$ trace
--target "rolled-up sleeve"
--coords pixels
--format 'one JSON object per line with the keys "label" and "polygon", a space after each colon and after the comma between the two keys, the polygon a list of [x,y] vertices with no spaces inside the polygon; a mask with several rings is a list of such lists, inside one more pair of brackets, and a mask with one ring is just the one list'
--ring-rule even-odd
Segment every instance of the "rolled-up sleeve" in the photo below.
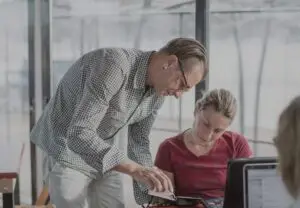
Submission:
{"label": "rolled-up sleeve", "polygon": [[95,169],[101,174],[104,174],[115,166],[121,163],[124,159],[124,155],[116,146],[106,143],[97,133],[97,128],[104,117],[109,106],[109,103],[112,98],[120,89],[124,81],[124,75],[119,65],[108,59],[103,54],[100,67],[93,67],[93,61],[87,61],[82,64],[82,71],[90,69],[92,71],[85,80],[83,88],[82,96],[76,107],[67,132],[67,142],[68,148],[77,154],[89,165]]}
{"label": "rolled-up sleeve", "polygon": [[151,129],[156,117],[157,113],[156,109],[153,113],[147,117],[139,122],[129,125],[128,130],[128,157],[132,160],[144,166],[148,166],[149,167],[153,166],[153,163],[150,151],[150,147],[149,136]]}

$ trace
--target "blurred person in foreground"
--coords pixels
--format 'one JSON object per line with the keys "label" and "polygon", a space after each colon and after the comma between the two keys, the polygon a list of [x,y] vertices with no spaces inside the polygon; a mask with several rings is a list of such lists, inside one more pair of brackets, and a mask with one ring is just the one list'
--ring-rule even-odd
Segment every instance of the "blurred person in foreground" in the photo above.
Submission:
{"label": "blurred person in foreground", "polygon": [[274,139],[274,143],[276,147],[278,152],[279,162],[279,167],[283,181],[290,195],[296,202],[290,208],[299,208],[300,206],[300,151],[300,95],[291,101],[288,106],[284,109],[279,118],[277,133],[276,137]]}
{"label": "blurred person in foreground", "polygon": [[201,197],[205,200],[216,205],[222,207],[226,180],[227,164],[230,159],[239,158],[247,158],[251,156],[252,152],[245,137],[235,132],[229,131],[228,129],[236,114],[237,108],[237,102],[235,97],[228,90],[222,89],[215,89],[206,93],[203,98],[197,101],[195,106],[193,126],[181,133],[162,142],[158,150],[155,161],[155,165],[162,170],[171,180],[177,196]]}
{"label": "blurred person in foreground", "polygon": [[[132,177],[134,181],[135,200],[140,204],[148,201],[147,191],[149,187],[156,190],[173,190],[171,182],[165,174],[153,165],[149,147],[149,133],[158,111],[164,100],[164,96],[172,96],[179,97],[184,92],[190,89],[202,80],[207,72],[207,56],[205,48],[196,40],[185,38],[177,38],[170,41],[158,51],[143,51],[135,49],[111,48],[98,49],[84,55],[74,63],[61,80],[55,93],[47,105],[41,117],[31,132],[31,141],[48,154],[44,164],[48,173],[45,179],[49,187],[51,203],[60,208],[77,208],[81,207],[90,208],[124,208],[120,172]],[[128,157],[114,143],[117,133],[122,129],[128,127]]]}

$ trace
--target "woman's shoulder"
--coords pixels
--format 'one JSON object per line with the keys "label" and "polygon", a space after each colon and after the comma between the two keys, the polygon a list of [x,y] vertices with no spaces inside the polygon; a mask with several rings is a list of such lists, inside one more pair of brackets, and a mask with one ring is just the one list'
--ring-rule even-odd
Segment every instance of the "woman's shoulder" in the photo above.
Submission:
{"label": "woman's shoulder", "polygon": [[234,143],[242,143],[247,142],[247,140],[243,135],[236,132],[230,131],[225,131],[223,135],[222,134],[223,139],[227,141],[227,142]]}
{"label": "woman's shoulder", "polygon": [[223,135],[223,142],[224,140],[227,144],[227,145],[232,151],[233,156],[237,158],[247,158],[251,156],[252,155],[252,151],[250,147],[246,138],[242,135],[236,132],[228,131],[226,131]]}
{"label": "woman's shoulder", "polygon": [[183,133],[179,133],[181,134],[178,134],[174,136],[167,138],[160,144],[160,148],[168,148],[177,146],[181,144],[183,139]]}

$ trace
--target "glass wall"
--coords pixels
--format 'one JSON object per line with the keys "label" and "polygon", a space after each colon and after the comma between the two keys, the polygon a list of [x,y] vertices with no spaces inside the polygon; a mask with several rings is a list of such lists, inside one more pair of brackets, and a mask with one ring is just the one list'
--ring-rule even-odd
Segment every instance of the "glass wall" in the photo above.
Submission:
{"label": "glass wall", "polygon": [[[295,1],[260,1],[256,0],[248,1],[231,0],[227,1],[213,0],[210,4],[210,22],[209,31],[210,65],[209,88],[226,88],[232,91],[238,99],[239,111],[231,129],[247,136],[256,156],[262,156],[277,155],[271,141],[275,132],[278,115],[291,98],[299,93],[297,82],[300,78],[300,71],[297,70],[299,49],[299,23],[296,21],[300,13],[289,9],[297,6]],[[168,41],[173,38],[181,36],[188,37],[195,37],[195,1],[173,0],[90,0],[86,1],[52,0],[52,37],[51,48],[52,62],[51,75],[52,93],[54,93],[58,82],[73,62],[84,54],[92,50],[103,47],[115,47],[138,48],[144,50],[157,50]],[[172,136],[192,125],[195,96],[193,89],[180,99],[168,98],[160,111],[151,134],[151,150],[154,157],[160,143],[166,138]],[[6,110],[4,125],[7,130],[2,132],[9,132],[10,111]],[[10,58],[3,49],[3,63],[6,69],[11,68],[12,64],[6,64]],[[133,196],[131,191],[126,191],[127,206],[132,207]],[[126,132],[121,132],[120,139],[121,146],[125,146]],[[1,40],[12,37],[1,29]],[[125,178],[126,189],[132,189],[130,179]],[[11,78],[3,77],[3,83],[9,83]],[[6,98],[11,90],[4,90]],[[7,41],[3,41],[6,45],[1,48],[9,48]],[[13,105],[6,104],[11,109]]]}
{"label": "glass wall", "polygon": [[27,22],[27,1],[23,0],[18,0],[2,1],[0,0],[0,82],[0,134],[1,142],[25,142],[26,145],[23,157],[21,169],[20,185],[21,203],[26,204],[31,203],[31,175],[30,162],[29,139],[29,116],[28,83],[28,59]]}
{"label": "glass wall", "polygon": [[229,89],[237,96],[239,103],[239,114],[232,128],[237,131],[244,133],[252,144],[255,155],[259,156],[276,155],[276,152],[272,144],[272,138],[275,133],[276,125],[279,114],[291,99],[300,93],[299,87],[300,73],[299,66],[300,42],[299,36],[300,32],[300,24],[297,20],[300,16],[300,11],[290,10],[299,4],[295,1],[219,1],[215,0],[211,1],[210,16],[210,73],[209,88],[224,87]]}
{"label": "glass wall", "polygon": [[[235,0],[224,1],[218,0],[211,0],[210,5],[210,22],[209,31],[210,65],[209,88],[227,88],[235,94],[239,103],[239,110],[238,115],[231,128],[247,136],[256,156],[277,155],[271,141],[275,132],[278,115],[286,104],[296,95],[300,92],[298,85],[300,78],[299,62],[300,46],[300,24],[297,20],[300,16],[299,5],[296,1],[264,0],[239,1]],[[144,50],[157,50],[173,37],[195,37],[195,1],[173,0],[90,0],[83,1],[75,0],[52,0],[51,27],[51,55],[52,59],[51,78],[51,88],[53,94],[60,79],[74,61],[87,52],[102,47],[115,47],[138,48]],[[1,142],[21,141],[26,143],[21,170],[21,204],[31,204],[31,190],[29,138],[28,59],[28,23],[27,0],[0,0],[0,83],[0,130]],[[151,151],[154,158],[160,143],[165,139],[191,126],[195,99],[194,90],[191,90],[180,99],[168,98],[160,111],[151,134]],[[130,179],[125,177],[126,191],[125,195],[127,207],[134,207],[133,202],[132,188]],[[126,132],[121,132],[119,139],[120,146],[126,146]],[[39,82],[35,88],[41,87]]]}
{"label": "glass wall", "polygon": [[[83,54],[92,50],[103,47],[114,47],[137,48],[144,50],[157,50],[171,39],[179,36],[194,37],[194,4],[190,5],[185,5],[184,9],[171,10],[177,5],[169,1],[126,1],[102,1],[91,1],[91,3],[66,2],[53,5],[53,31],[52,54],[53,59],[52,78],[52,89],[55,90],[60,79],[72,63]],[[191,121],[194,103],[194,92],[193,90],[180,99],[168,98],[160,112],[156,123],[154,132],[164,131],[173,133],[190,125]],[[83,7],[89,12],[85,14]],[[181,113],[178,111],[181,107]],[[162,137],[157,135],[154,137]],[[178,121],[181,117],[181,122]]]}
{"label": "glass wall", "polygon": [[[93,1],[53,1],[52,38],[53,36],[52,49],[53,64],[52,73],[52,88],[54,92],[60,79],[71,64],[78,58],[85,53],[98,48],[105,47],[114,47],[137,48],[144,50],[157,50],[171,39],[179,36],[194,37],[195,20],[194,15],[195,6],[192,2],[165,0],[166,1],[148,0],[141,1],[139,0],[97,0]],[[152,155],[155,156],[159,144],[166,138],[172,136],[181,130],[188,127],[192,121],[194,101],[194,89],[181,98],[183,99],[168,98],[160,111],[153,130],[151,134],[151,143]],[[133,198],[132,192],[126,191],[127,206],[132,207]],[[125,178],[126,188],[127,190],[132,188],[130,179]],[[123,136],[119,136],[124,140],[118,142],[125,144],[126,132],[123,132]]]}

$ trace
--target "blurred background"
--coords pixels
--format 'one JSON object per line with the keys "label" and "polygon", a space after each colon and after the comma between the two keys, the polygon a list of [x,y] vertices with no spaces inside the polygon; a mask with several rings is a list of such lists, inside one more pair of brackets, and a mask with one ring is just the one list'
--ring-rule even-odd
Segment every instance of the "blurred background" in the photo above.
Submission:
{"label": "blurred background", "polygon": [[[75,60],[85,53],[101,47],[116,47],[137,48],[145,50],[157,50],[173,37],[191,37],[201,41],[209,48],[210,70],[208,79],[186,94],[180,99],[168,98],[160,111],[151,133],[151,150],[154,158],[159,144],[165,139],[189,127],[192,123],[195,100],[200,97],[202,90],[222,87],[231,90],[239,101],[239,112],[231,128],[243,134],[247,137],[256,156],[276,156],[272,141],[278,116],[285,105],[300,92],[300,21],[300,1],[292,0],[95,0],[0,0],[0,135],[2,140],[11,141],[16,140],[26,142],[26,150],[22,163],[20,180],[21,184],[21,204],[32,204],[42,187],[41,161],[42,155],[29,141],[29,132],[41,113],[46,103],[54,92],[60,79]],[[126,201],[127,207],[134,207],[131,183],[130,178],[124,177]],[[126,132],[120,132],[118,143],[123,147],[126,143]]]}

